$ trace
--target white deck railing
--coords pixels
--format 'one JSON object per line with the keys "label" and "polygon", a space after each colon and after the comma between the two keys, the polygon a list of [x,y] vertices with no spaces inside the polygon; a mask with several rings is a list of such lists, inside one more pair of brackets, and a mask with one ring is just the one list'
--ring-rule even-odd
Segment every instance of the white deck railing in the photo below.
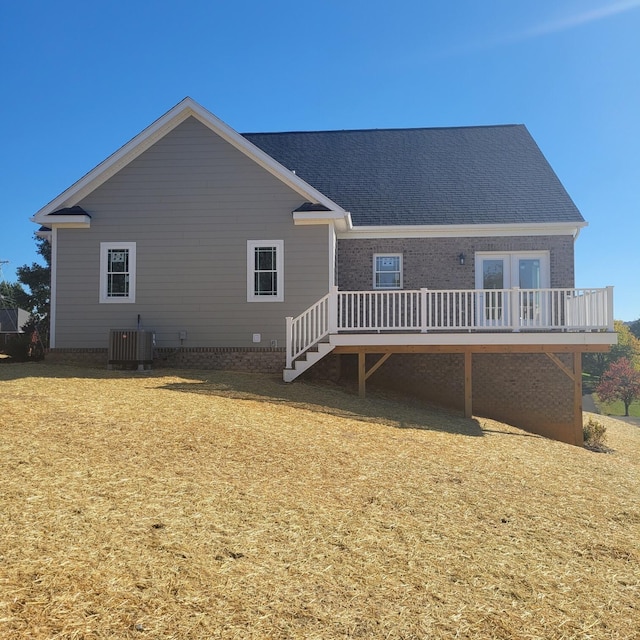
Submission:
{"label": "white deck railing", "polygon": [[287,318],[287,368],[299,356],[330,333],[403,331],[407,332],[452,331],[613,331],[613,287],[590,289],[582,288],[546,289],[438,290],[358,291],[338,291],[335,286],[330,293],[296,318]]}
{"label": "white deck railing", "polygon": [[[336,291],[334,290],[325,296],[301,314],[295,318],[291,317],[286,317],[286,367],[291,368],[293,361],[331,332],[329,318],[335,316]],[[333,312],[330,312],[330,307],[333,307]]]}
{"label": "white deck railing", "polygon": [[471,290],[434,290],[337,292],[337,331],[443,331],[504,330],[519,331],[530,330],[613,331],[612,292],[611,287],[599,289],[519,289]]}

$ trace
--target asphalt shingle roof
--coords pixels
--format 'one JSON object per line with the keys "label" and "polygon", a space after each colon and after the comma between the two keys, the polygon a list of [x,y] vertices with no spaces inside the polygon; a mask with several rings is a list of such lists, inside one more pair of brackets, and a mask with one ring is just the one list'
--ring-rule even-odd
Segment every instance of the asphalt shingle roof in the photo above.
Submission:
{"label": "asphalt shingle roof", "polygon": [[582,216],[524,125],[498,126],[410,129],[395,129],[244,134],[245,138],[351,213],[354,225],[414,225],[567,222],[583,221]]}

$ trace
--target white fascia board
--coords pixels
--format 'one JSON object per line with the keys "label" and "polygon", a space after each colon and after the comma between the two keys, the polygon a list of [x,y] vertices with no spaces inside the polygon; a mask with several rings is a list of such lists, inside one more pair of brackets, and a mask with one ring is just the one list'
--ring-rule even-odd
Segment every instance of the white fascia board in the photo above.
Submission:
{"label": "white fascia board", "polygon": [[606,346],[616,344],[618,335],[614,332],[559,332],[547,333],[541,332],[529,333],[521,332],[499,333],[479,332],[473,333],[442,333],[382,334],[355,333],[349,334],[332,334],[330,339],[332,346],[394,346],[427,345],[450,346],[510,345],[516,347],[520,345],[593,345]]}
{"label": "white fascia board", "polygon": [[44,215],[36,220],[35,216],[30,220],[51,228],[90,228],[91,218],[89,215]]}
{"label": "white fascia board", "polygon": [[461,237],[489,237],[524,236],[570,235],[575,238],[581,228],[587,226],[587,222],[560,222],[554,223],[483,224],[465,225],[400,225],[378,226],[354,226],[347,232],[342,232],[337,236],[341,239],[350,238],[376,239],[381,238],[430,238]]}
{"label": "white fascia board", "polygon": [[187,97],[79,180],[35,214],[31,220],[41,225],[44,216],[64,207],[73,206],[145,151],[161,138],[189,117],[193,116],[210,129],[293,189],[306,200],[319,203],[332,210],[343,212],[342,208],[308,184],[223,122],[192,99]]}
{"label": "white fascia board", "polygon": [[352,226],[350,213],[342,211],[303,212],[293,212],[294,225],[303,225],[334,224],[337,230],[347,232]]}

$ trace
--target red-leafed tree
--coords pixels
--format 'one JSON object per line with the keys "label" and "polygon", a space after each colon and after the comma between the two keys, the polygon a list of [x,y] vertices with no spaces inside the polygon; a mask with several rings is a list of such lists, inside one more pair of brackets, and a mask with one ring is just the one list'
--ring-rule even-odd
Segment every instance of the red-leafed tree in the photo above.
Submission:
{"label": "red-leafed tree", "polygon": [[602,402],[611,402],[616,400],[620,400],[624,403],[625,409],[625,416],[629,416],[629,407],[634,400],[640,398],[640,372],[633,367],[629,359],[622,358],[611,364],[602,376],[601,380],[596,389],[596,392]]}

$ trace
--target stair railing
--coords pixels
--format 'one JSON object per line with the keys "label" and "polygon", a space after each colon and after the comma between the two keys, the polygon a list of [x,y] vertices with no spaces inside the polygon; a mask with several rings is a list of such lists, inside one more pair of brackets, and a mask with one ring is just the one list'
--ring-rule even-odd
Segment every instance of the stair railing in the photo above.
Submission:
{"label": "stair railing", "polygon": [[327,336],[335,325],[335,304],[337,288],[332,287],[332,291],[295,318],[291,317],[286,317],[286,368],[290,369],[296,359],[315,344]]}

